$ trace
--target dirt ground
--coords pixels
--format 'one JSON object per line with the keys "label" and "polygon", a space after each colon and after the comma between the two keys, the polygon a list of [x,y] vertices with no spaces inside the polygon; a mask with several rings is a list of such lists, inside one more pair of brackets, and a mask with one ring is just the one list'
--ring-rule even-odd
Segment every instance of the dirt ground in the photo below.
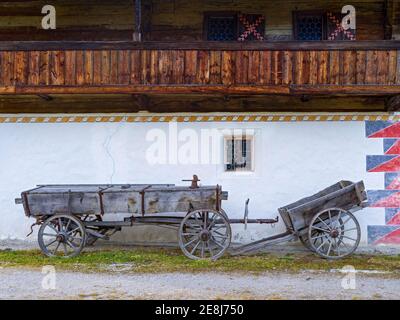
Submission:
{"label": "dirt ground", "polygon": [[[156,274],[152,273],[138,274],[132,272],[129,265],[110,265],[106,272],[90,273],[56,270],[54,275],[45,270],[24,267],[12,268],[8,267],[0,268],[0,299],[269,299],[273,300],[280,299],[345,299],[349,300],[362,299],[400,299],[400,278],[398,273],[394,273],[371,270],[367,271],[359,270],[355,273],[344,273],[340,270],[321,271],[311,270],[306,270],[298,272],[272,271],[259,274],[249,274],[245,272],[227,273],[168,273]],[[357,251],[371,254],[382,255],[399,255],[399,248],[373,247],[362,247]],[[10,248],[14,250],[29,249],[37,249],[36,242],[29,245],[25,242],[11,241],[0,241],[0,249]],[[285,246],[269,248],[268,250],[284,253],[302,251],[301,246]],[[93,250],[101,250],[101,246]],[[109,249],[114,246],[105,246]]]}
{"label": "dirt ground", "polygon": [[[120,243],[109,241],[103,241],[99,240],[94,247],[86,247],[84,251],[98,251],[104,249],[133,248],[138,246],[141,247],[169,247],[171,248],[178,247],[177,243],[173,242],[151,243]],[[376,246],[360,245],[355,253],[378,255],[400,255],[400,246]],[[40,249],[36,240],[32,241],[15,240],[5,239],[0,239],[0,250],[4,250],[8,249],[15,250],[23,250]],[[299,242],[292,242],[281,245],[270,246],[258,251],[261,252],[272,252],[285,254],[289,253],[308,252],[308,250]],[[238,244],[233,243],[232,247],[238,246]]]}
{"label": "dirt ground", "polygon": [[305,271],[295,274],[276,272],[259,275],[225,274],[216,273],[196,274],[182,274],[178,273],[164,274],[140,274],[134,275],[118,271],[111,273],[103,273],[89,274],[74,272],[56,272],[49,282],[48,273],[43,274],[41,270],[2,268],[0,272],[0,299],[273,299],[374,299],[400,299],[400,279],[392,277],[388,274],[355,274],[355,281],[349,282],[344,279],[345,275],[339,272],[317,272]]}

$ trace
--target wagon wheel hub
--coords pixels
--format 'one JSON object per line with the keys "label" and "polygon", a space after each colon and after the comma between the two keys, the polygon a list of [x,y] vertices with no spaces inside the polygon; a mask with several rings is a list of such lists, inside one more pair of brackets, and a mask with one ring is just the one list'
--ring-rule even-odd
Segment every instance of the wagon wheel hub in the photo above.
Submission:
{"label": "wagon wheel hub", "polygon": [[334,229],[330,231],[330,236],[333,238],[338,238],[340,233],[339,232],[337,229]]}
{"label": "wagon wheel hub", "polygon": [[201,231],[199,236],[201,240],[205,242],[209,241],[210,237],[210,232],[207,230],[203,230]]}
{"label": "wagon wheel hub", "polygon": [[57,241],[62,243],[66,242],[66,236],[64,234],[60,233],[56,236],[56,239]]}

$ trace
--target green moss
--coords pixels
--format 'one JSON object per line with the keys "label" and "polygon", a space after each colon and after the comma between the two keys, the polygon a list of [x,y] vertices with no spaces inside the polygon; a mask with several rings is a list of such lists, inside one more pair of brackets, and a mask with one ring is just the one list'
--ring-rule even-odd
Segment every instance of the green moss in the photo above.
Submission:
{"label": "green moss", "polygon": [[215,262],[209,261],[195,261],[187,259],[179,250],[163,249],[133,249],[131,250],[109,250],[84,252],[78,257],[69,259],[59,258],[47,258],[38,251],[33,250],[25,251],[0,251],[0,267],[40,267],[44,265],[52,265],[64,270],[77,270],[85,272],[96,271],[106,272],[110,271],[110,266],[127,264],[128,268],[123,268],[124,272],[158,273],[163,272],[202,272],[206,271],[227,272],[242,272],[259,273],[269,271],[286,271],[293,272],[301,270],[315,270],[328,271],[332,269],[339,269],[350,264],[357,269],[386,271],[391,272],[400,272],[400,255],[390,256],[354,255],[343,260],[333,261],[324,260],[312,254],[289,254],[285,255],[271,254],[262,254],[250,256],[231,256],[227,255]]}

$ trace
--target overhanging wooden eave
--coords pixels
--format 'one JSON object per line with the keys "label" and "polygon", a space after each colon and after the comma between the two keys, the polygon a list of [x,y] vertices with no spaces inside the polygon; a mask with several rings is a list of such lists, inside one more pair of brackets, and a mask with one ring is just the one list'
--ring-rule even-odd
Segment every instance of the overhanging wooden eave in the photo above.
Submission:
{"label": "overhanging wooden eave", "polygon": [[[140,111],[145,111],[157,113],[180,112],[223,112],[227,113],[236,112],[347,112],[382,112],[386,110],[386,102],[393,101],[379,95],[367,96],[353,96],[345,95],[341,96],[323,95],[308,96],[304,95],[280,95],[276,94],[262,95],[230,95],[194,93],[190,94],[169,94],[53,94],[49,95],[17,94],[0,95],[0,113],[69,113],[110,113],[119,112],[136,113]],[[390,103],[391,110],[396,109],[396,105]]]}

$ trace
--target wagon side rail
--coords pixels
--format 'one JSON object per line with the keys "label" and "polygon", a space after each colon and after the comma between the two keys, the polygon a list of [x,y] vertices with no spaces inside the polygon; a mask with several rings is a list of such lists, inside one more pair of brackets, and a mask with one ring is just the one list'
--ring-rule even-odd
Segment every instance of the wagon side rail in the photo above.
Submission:
{"label": "wagon side rail", "polygon": [[348,181],[341,181],[337,183],[326,188],[311,196],[308,196],[294,202],[278,209],[278,211],[280,214],[287,228],[288,229],[293,231],[294,229],[289,213],[291,209],[298,207],[313,200],[317,199],[332,193],[336,191],[340,190],[344,187],[353,184],[352,182]]}
{"label": "wagon side rail", "polygon": [[352,183],[344,186],[340,189],[324,195],[320,197],[309,197],[310,201],[305,202],[299,201],[293,204],[301,203],[297,206],[291,207],[291,205],[278,209],[287,227],[293,231],[297,232],[307,227],[314,215],[320,211],[328,208],[335,207],[347,210],[350,210],[356,207],[363,207],[363,204],[367,199],[365,191],[364,183],[361,181],[356,183]]}
{"label": "wagon side rail", "polygon": [[346,194],[352,193],[354,189],[358,202],[351,204],[354,205],[359,205],[367,198],[364,194],[363,196],[364,188],[363,182],[359,182],[345,187],[339,190],[322,197],[303,204],[288,210],[290,213],[294,213],[297,211],[306,211],[316,207],[320,204],[327,201],[338,198]]}

